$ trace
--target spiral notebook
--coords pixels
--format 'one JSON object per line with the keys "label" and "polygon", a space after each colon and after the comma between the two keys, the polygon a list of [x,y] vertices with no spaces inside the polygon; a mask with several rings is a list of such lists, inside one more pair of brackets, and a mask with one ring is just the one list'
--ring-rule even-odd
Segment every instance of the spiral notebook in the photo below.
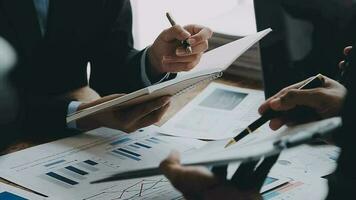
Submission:
{"label": "spiral notebook", "polygon": [[209,82],[222,76],[224,70],[225,70],[239,57],[256,43],[273,30],[267,29],[265,30],[245,37],[210,51],[203,55],[199,64],[195,68],[195,69],[188,73],[183,73],[175,79],[151,86],[117,98],[92,107],[84,109],[67,116],[67,123],[71,122],[107,109],[115,107],[121,107],[135,105],[164,96],[175,96],[181,94],[202,83]]}

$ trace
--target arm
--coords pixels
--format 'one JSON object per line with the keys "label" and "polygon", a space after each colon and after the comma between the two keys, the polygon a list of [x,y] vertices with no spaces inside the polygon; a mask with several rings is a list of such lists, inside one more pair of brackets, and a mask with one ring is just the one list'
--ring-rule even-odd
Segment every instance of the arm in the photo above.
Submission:
{"label": "arm", "polygon": [[102,20],[105,22],[101,28],[100,36],[92,47],[93,51],[93,54],[90,61],[92,68],[90,80],[90,86],[101,95],[107,95],[115,93],[128,93],[143,87],[145,86],[141,79],[140,68],[140,63],[143,51],[138,51],[133,48],[132,23],[132,15],[130,2],[126,0],[121,1],[106,1]]}
{"label": "arm", "polygon": [[[208,49],[208,40],[212,35],[211,29],[196,25],[190,25],[183,27],[177,25],[163,31],[149,48],[142,51],[138,51],[133,48],[132,25],[132,18],[131,7],[129,1],[107,1],[105,6],[110,7],[105,11],[111,14],[104,14],[103,22],[110,22],[103,27],[100,27],[100,39],[93,45],[92,66],[92,74],[90,82],[92,88],[96,90],[101,95],[106,95],[114,93],[128,93],[146,86],[142,77],[142,71],[145,70],[149,78],[151,83],[159,82],[168,73],[172,73],[168,79],[174,78],[176,72],[188,71],[194,68],[199,62],[204,51]],[[177,41],[187,40],[191,44],[193,52],[191,54],[187,54]],[[143,57],[145,60],[145,67],[143,67],[142,61]]]}

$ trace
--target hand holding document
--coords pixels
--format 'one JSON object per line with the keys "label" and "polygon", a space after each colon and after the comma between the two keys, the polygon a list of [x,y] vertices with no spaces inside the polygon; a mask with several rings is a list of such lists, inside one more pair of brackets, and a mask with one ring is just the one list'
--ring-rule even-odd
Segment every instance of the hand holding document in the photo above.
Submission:
{"label": "hand holding document", "polygon": [[273,30],[268,29],[246,37],[223,46],[208,52],[203,55],[200,62],[192,72],[184,73],[175,79],[155,85],[145,88],[123,96],[86,109],[77,112],[67,117],[67,123],[76,120],[112,107],[125,106],[134,105],[164,96],[172,96],[177,95],[202,82],[213,80],[221,76],[224,70],[228,68],[232,63],[246,51],[265,36]]}

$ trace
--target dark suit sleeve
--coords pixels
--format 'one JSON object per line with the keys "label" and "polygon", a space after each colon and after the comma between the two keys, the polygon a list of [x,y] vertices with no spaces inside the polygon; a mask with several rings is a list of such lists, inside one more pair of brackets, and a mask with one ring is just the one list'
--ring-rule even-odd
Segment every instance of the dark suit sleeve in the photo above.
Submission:
{"label": "dark suit sleeve", "polygon": [[[40,95],[26,94],[28,95],[20,95],[21,100],[22,102],[20,116],[19,120],[23,122],[22,126],[25,132],[31,132],[32,135],[36,135],[51,134],[52,136],[57,134],[53,132],[57,132],[64,135],[67,130],[67,125],[66,120],[68,105],[72,100],[64,98],[48,96]],[[47,132],[51,130],[51,133]]]}
{"label": "dark suit sleeve", "polygon": [[93,53],[91,61],[91,69],[90,86],[102,95],[106,95],[114,93],[128,93],[143,87],[145,87],[141,79],[140,62],[143,51],[138,51],[133,48],[132,23],[132,14],[130,2],[126,0],[117,1],[114,0],[110,1],[106,1],[102,14],[104,23],[99,38],[93,47]]}
{"label": "dark suit sleeve", "polygon": [[337,145],[341,147],[341,153],[339,158],[337,162],[338,166],[334,174],[329,181],[329,192],[328,199],[347,199],[354,198],[356,194],[355,190],[356,182],[356,160],[355,151],[356,137],[355,130],[356,96],[356,54],[353,53],[350,63],[350,71],[348,71],[350,79],[348,79],[348,93],[345,101],[344,108],[342,112],[343,125],[342,130],[334,135],[334,139]]}

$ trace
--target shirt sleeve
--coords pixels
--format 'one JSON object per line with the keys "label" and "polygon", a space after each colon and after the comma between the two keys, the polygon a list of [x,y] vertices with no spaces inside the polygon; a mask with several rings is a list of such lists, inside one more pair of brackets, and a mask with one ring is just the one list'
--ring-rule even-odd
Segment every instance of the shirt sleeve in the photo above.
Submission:
{"label": "shirt sleeve", "polygon": [[[74,113],[78,110],[78,108],[81,104],[81,102],[77,101],[73,101],[69,103],[67,111],[67,116],[68,116]],[[73,129],[77,129],[77,125],[75,119],[74,121],[67,123],[67,128]]]}
{"label": "shirt sleeve", "polygon": [[149,78],[146,71],[146,62],[147,52],[148,48],[146,48],[143,53],[141,59],[140,66],[141,64],[141,78],[143,82],[146,87],[150,86],[154,84],[160,83],[166,80],[170,77],[170,73],[166,73],[159,81],[152,83],[152,82]]}

